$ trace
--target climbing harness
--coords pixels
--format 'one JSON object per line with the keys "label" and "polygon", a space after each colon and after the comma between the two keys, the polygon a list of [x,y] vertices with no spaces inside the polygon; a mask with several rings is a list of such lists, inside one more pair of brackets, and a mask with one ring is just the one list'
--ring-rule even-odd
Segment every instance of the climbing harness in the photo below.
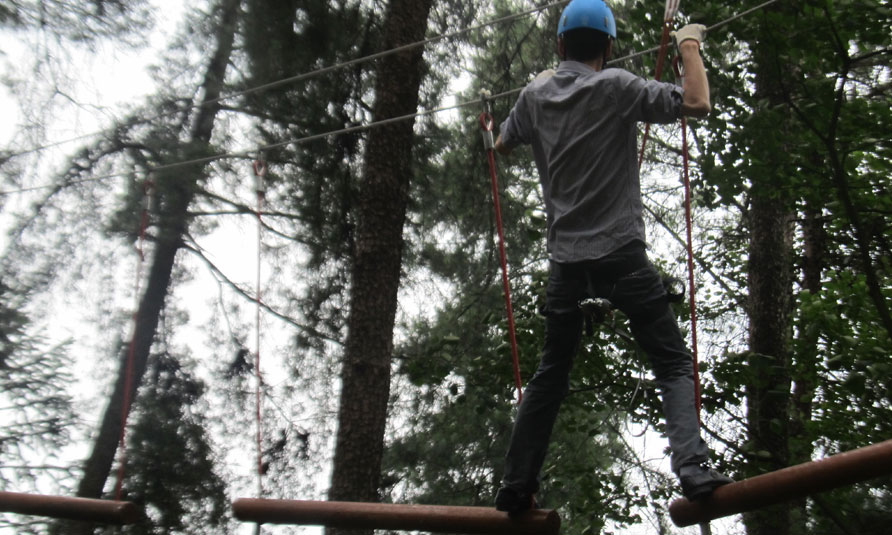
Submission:
{"label": "climbing harness", "polygon": [[499,195],[499,190],[496,171],[494,152],[495,143],[493,135],[494,121],[491,113],[488,92],[481,92],[484,110],[478,118],[483,132],[484,148],[487,153],[491,178],[492,192],[498,235],[503,287],[506,305],[515,381],[518,404],[522,402],[522,382],[520,374],[517,342],[514,316],[510,292],[510,287],[507,269],[507,261]]}

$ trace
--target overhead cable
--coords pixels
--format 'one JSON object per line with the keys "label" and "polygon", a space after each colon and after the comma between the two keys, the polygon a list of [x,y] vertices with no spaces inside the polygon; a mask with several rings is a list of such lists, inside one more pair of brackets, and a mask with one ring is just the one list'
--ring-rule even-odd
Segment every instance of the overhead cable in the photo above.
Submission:
{"label": "overhead cable", "polygon": [[[569,2],[569,0],[562,0],[523,11],[459,30],[435,36],[429,38],[361,57],[324,67],[304,73],[284,78],[212,99],[200,103],[190,104],[190,109],[213,105],[231,99],[256,93],[284,85],[313,78],[317,76],[410,50],[443,40],[454,38],[461,35],[528,16]],[[5,155],[5,159],[9,159],[69,143],[97,136],[116,129],[116,126],[103,129]],[[143,119],[141,122],[148,122],[182,113],[182,109],[176,111],[160,113]]]}
{"label": "overhead cable", "polygon": [[[287,146],[298,145],[334,136],[367,131],[373,128],[407,120],[410,120],[464,107],[481,105],[483,101],[480,97],[467,101],[371,122],[363,125],[352,126],[275,143],[245,150],[222,153],[210,156],[161,165],[148,169],[148,171],[159,171],[192,165],[204,164],[224,159],[252,159],[257,150],[267,151]],[[737,14],[714,25],[708,27],[706,31],[711,31],[777,2],[779,0],[769,0],[760,5]],[[657,46],[608,61],[606,65],[614,65],[641,56],[658,51],[660,46]],[[53,185],[37,186],[5,191],[0,191],[0,196],[58,187],[58,183]],[[106,180],[127,175],[127,173],[114,173],[70,182],[72,184]],[[509,96],[522,92],[523,86],[495,94],[487,98],[491,100]],[[522,13],[526,15],[536,11],[559,5],[566,2],[555,2],[555,3]],[[507,17],[491,21],[487,25],[505,21]],[[486,25],[466,29],[459,32],[469,31]],[[509,17],[518,18],[519,13]]]}

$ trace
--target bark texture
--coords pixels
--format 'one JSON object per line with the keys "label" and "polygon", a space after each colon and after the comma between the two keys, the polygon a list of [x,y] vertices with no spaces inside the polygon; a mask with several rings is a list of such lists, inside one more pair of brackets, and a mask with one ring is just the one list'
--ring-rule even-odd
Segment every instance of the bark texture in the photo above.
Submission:
{"label": "bark texture", "polygon": [[[747,429],[754,456],[750,459],[748,476],[775,470],[790,465],[790,411],[792,372],[791,358],[793,265],[793,226],[794,214],[789,187],[795,169],[787,160],[787,137],[782,134],[791,128],[789,114],[786,110],[782,79],[783,73],[777,59],[777,51],[782,44],[770,29],[761,28],[758,44],[753,47],[756,94],[767,105],[755,112],[758,118],[775,125],[775,135],[768,144],[762,143],[756,149],[753,168],[758,176],[752,176],[751,202],[748,219],[750,233],[748,275],[749,362],[751,377],[746,389]],[[792,505],[783,504],[745,514],[744,521],[748,535],[790,535]]]}
{"label": "bark texture", "polygon": [[[409,193],[414,121],[407,120],[372,129],[369,134],[358,207],[347,341],[341,377],[342,385],[333,471],[329,500],[378,501],[380,471],[390,387],[393,335],[403,250],[403,230]],[[423,47],[384,57],[378,65],[373,116],[375,121],[414,113],[417,109],[420,86],[424,73]],[[421,40],[424,36],[432,0],[392,0],[385,13],[383,49],[389,49]],[[329,528],[327,534],[340,535],[372,532]]]}

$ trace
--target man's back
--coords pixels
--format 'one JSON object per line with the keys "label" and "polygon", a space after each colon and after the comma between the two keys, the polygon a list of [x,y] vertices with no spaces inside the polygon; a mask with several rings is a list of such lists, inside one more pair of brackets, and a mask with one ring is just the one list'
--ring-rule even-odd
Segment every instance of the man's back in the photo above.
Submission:
{"label": "man's back", "polygon": [[683,93],[677,86],[644,80],[622,69],[597,70],[583,63],[564,60],[553,76],[541,77],[526,87],[501,130],[501,140],[508,147],[531,143],[542,185],[548,219],[548,245],[551,258],[562,263],[600,258],[634,240],[645,241],[637,166],[636,131],[638,121],[661,123],[674,121],[680,114]]}

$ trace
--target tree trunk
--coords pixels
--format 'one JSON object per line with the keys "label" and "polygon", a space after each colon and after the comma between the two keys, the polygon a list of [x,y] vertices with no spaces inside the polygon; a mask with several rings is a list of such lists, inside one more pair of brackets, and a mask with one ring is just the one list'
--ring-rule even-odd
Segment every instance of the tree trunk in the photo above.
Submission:
{"label": "tree trunk", "polygon": [[[786,162],[785,136],[781,134],[789,128],[789,114],[783,112],[785,102],[781,81],[782,73],[777,61],[779,43],[769,28],[761,31],[753,48],[756,88],[756,96],[768,105],[755,111],[757,115],[763,113],[776,128],[773,147],[762,146],[758,157],[761,161],[759,176],[752,176],[751,202],[748,218],[750,234],[748,272],[749,365],[752,376],[746,388],[747,425],[750,442],[756,454],[749,460],[749,475],[772,471],[790,465],[790,447],[791,338],[792,330],[791,318],[793,275],[793,204],[783,186],[791,182],[788,173],[796,172]],[[791,504],[784,504],[745,514],[744,521],[748,535],[789,535],[791,526]]]}
{"label": "tree trunk", "polygon": [[[329,500],[378,501],[379,480],[390,386],[393,335],[403,250],[403,229],[409,192],[414,121],[407,120],[372,129],[369,134],[359,198],[347,339],[341,378],[342,388],[338,418],[338,430]],[[412,113],[417,110],[419,91],[424,69],[423,47],[384,57],[378,65],[373,116],[376,121]],[[424,36],[432,0],[392,0],[388,6],[384,23],[384,50],[421,40]],[[328,535],[372,532],[328,529]]]}
{"label": "tree trunk", "polygon": [[[126,396],[132,401],[144,375],[155,333],[168,291],[176,255],[189,224],[188,209],[195,195],[196,185],[201,180],[201,169],[187,167],[172,171],[166,171],[157,176],[158,228],[153,257],[145,290],[139,304],[133,334],[133,372],[128,372],[128,351],[121,351],[119,371],[90,456],[85,463],[84,472],[77,491],[79,497],[100,498],[111,470],[121,433],[122,416],[130,411],[130,406],[124,406]],[[208,148],[219,104],[213,103],[220,95],[233,46],[240,0],[223,0],[219,7],[221,11],[220,23],[217,33],[217,48],[208,65],[205,79],[202,85],[203,101],[212,103],[200,106],[190,134],[191,142],[181,153]],[[66,533],[93,533],[93,525],[83,524],[60,528]],[[130,373],[131,395],[124,396]]]}
{"label": "tree trunk", "polygon": [[[792,390],[789,450],[790,464],[794,465],[810,461],[813,451],[813,435],[808,430],[808,425],[812,420],[815,395],[820,380],[818,370],[819,348],[819,336],[808,331],[806,322],[801,322],[798,334],[792,372]],[[801,288],[813,295],[818,295],[822,289],[822,277],[825,261],[826,233],[819,203],[807,200],[801,229],[803,242],[803,252],[801,258],[802,279]],[[807,500],[803,499],[795,502],[795,508],[791,512],[791,533],[807,533],[806,521],[808,517]]]}
{"label": "tree trunk", "polygon": [[[789,409],[791,378],[789,347],[792,270],[791,265],[792,229],[790,216],[782,201],[756,196],[752,201],[750,216],[751,243],[749,249],[749,299],[748,303],[751,382],[747,387],[747,418],[750,440],[758,453],[750,462],[753,474],[776,470],[789,464]],[[745,516],[748,535],[785,535],[789,530],[789,506],[784,505],[751,513]]]}

